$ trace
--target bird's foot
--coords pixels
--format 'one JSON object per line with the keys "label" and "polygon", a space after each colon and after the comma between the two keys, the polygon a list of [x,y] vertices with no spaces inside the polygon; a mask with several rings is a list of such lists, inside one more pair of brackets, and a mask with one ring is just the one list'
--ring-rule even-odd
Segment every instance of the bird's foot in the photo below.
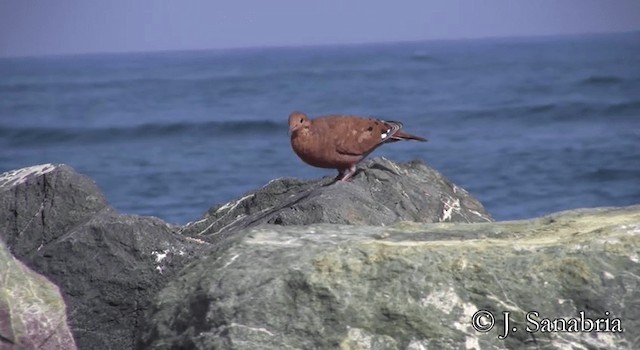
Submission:
{"label": "bird's foot", "polygon": [[356,169],[355,165],[347,169],[343,169],[339,170],[339,173],[337,177],[336,176],[336,181],[350,181],[351,177],[355,174],[356,170]]}

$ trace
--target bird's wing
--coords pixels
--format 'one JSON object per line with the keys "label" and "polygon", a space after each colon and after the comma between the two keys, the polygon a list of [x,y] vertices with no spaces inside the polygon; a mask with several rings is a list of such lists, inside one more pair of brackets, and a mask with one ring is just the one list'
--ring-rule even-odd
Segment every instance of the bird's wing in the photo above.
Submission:
{"label": "bird's wing", "polygon": [[322,128],[322,133],[326,133],[326,137],[330,137],[337,153],[346,155],[363,156],[371,152],[381,144],[388,140],[402,127],[402,123],[369,118],[364,118],[353,116],[334,116],[317,119],[322,122],[317,125]]}

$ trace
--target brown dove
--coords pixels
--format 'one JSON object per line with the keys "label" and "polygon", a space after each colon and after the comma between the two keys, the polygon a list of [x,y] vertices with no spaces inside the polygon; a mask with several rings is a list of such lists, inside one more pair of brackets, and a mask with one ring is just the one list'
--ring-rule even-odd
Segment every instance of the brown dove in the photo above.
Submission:
{"label": "brown dove", "polygon": [[292,112],[289,117],[289,131],[291,138],[291,144],[294,151],[304,162],[315,167],[337,169],[338,173],[337,180],[347,181],[353,176],[356,170],[356,165],[382,144],[405,140],[427,141],[426,139],[401,131],[403,124],[399,122],[353,116],[332,115],[309,119],[305,113],[299,112]]}

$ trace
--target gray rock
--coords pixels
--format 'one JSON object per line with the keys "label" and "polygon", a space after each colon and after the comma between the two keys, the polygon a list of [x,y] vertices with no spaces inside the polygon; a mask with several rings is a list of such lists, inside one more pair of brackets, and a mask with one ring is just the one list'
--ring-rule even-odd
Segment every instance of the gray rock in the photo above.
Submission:
{"label": "gray rock", "polygon": [[93,181],[76,173],[68,166],[47,164],[18,170],[0,175],[0,237],[12,253],[36,271],[46,276],[60,287],[68,307],[70,324],[78,347],[82,349],[129,349],[133,347],[145,311],[151,299],[177,271],[199,254],[206,244],[174,233],[174,229],[159,219],[117,214],[107,203],[103,195]]}
{"label": "gray rock", "polygon": [[3,241],[0,241],[0,349],[14,350],[23,349],[58,350],[58,349],[73,350],[77,348],[67,323],[67,316],[64,301],[57,287],[52,283],[42,276],[32,271],[9,253]]}
{"label": "gray rock", "polygon": [[[0,175],[0,238],[14,255],[59,286],[67,304],[69,324],[79,349],[178,348],[229,349],[334,348],[350,349],[503,348],[639,348],[640,207],[567,212],[535,220],[495,223],[476,200],[426,165],[416,162],[398,165],[382,158],[367,162],[350,183],[332,183],[331,179],[310,182],[288,179],[275,180],[256,192],[211,210],[202,220],[183,227],[170,226],[158,219],[117,214],[108,204],[94,182],[65,166],[43,165]],[[592,319],[607,317],[609,332],[526,332],[525,312],[536,310],[541,317],[579,317],[581,311]],[[2,318],[10,310],[21,310],[21,302],[0,295],[0,349],[10,341],[29,348],[32,344]],[[479,309],[491,311],[498,322],[492,331],[484,334],[471,329],[471,317]],[[61,326],[52,336],[57,347],[73,348],[73,341]],[[496,337],[503,332],[503,311],[511,312],[511,325],[519,328],[503,341]],[[61,319],[64,309],[52,293],[45,304],[57,305],[45,320]],[[8,265],[2,278],[23,273],[19,265]],[[34,293],[47,286],[26,289]]]}
{"label": "gray rock", "polygon": [[[267,225],[238,232],[225,241],[226,248],[212,252],[203,260],[186,268],[159,293],[138,347],[142,349],[520,349],[640,349],[640,206],[633,207],[570,211],[533,220],[496,223],[398,223],[388,227],[319,224],[304,226]],[[538,311],[538,319],[579,318],[581,310],[590,319],[603,319],[600,332],[551,332],[544,328],[534,332],[536,325],[526,321],[525,316],[529,311]],[[483,333],[472,329],[472,319],[478,310],[487,310],[495,315],[496,324],[491,331]],[[504,332],[504,312],[510,312],[510,328],[517,327],[504,341],[497,338]],[[487,324],[489,319],[484,316],[479,324]],[[350,184],[344,184],[339,188],[346,190]]]}
{"label": "gray rock", "polygon": [[367,225],[387,225],[400,221],[431,222],[482,222],[493,221],[480,203],[465,190],[455,185],[441,174],[420,161],[398,164],[383,158],[377,158],[363,163],[351,182],[335,182],[331,177],[316,181],[303,181],[296,179],[279,179],[272,181],[261,189],[231,202],[211,209],[201,220],[186,225],[182,230],[184,234],[218,240],[232,232],[261,224],[294,225],[306,225],[316,223]]}

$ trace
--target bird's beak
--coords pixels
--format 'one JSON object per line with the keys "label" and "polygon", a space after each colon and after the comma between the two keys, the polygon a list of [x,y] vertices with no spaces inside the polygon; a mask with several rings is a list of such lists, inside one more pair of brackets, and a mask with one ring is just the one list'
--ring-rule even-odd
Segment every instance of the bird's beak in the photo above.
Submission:
{"label": "bird's beak", "polygon": [[291,126],[290,128],[289,126],[288,132],[288,136],[291,136],[293,133],[297,128],[296,126]]}

